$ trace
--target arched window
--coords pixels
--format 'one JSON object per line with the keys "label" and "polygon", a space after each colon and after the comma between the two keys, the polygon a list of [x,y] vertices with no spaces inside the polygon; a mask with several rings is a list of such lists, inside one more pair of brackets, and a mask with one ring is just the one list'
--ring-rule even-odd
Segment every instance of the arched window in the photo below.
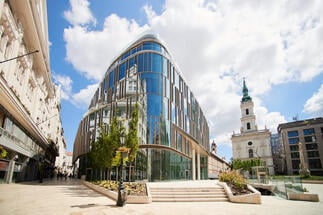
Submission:
{"label": "arched window", "polygon": [[253,158],[253,149],[249,149],[248,151],[249,155],[249,158]]}
{"label": "arched window", "polygon": [[251,127],[249,121],[247,124],[247,130],[250,130]]}
{"label": "arched window", "polygon": [[249,109],[246,109],[246,115],[249,115]]}

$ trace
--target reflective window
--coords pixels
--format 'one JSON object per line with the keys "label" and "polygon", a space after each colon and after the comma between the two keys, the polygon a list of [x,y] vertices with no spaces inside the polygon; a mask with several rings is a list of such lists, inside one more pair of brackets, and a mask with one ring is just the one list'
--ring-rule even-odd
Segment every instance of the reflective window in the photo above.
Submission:
{"label": "reflective window", "polygon": [[121,64],[119,68],[119,80],[123,79],[125,77],[126,69],[126,62],[125,62]]}
{"label": "reflective window", "polygon": [[114,71],[112,70],[109,75],[109,88],[113,89],[114,83]]}
{"label": "reflective window", "polygon": [[308,157],[320,157],[319,154],[319,152],[317,151],[308,151],[307,154]]}
{"label": "reflective window", "polygon": [[163,58],[163,75],[166,77],[168,77],[168,60],[165,58]]}
{"label": "reflective window", "polygon": [[305,142],[315,142],[316,141],[316,137],[314,136],[305,136],[304,138]]}
{"label": "reflective window", "polygon": [[139,74],[141,72],[143,72],[143,66],[144,68],[143,59],[143,54],[139,54],[138,57],[138,70]]}
{"label": "reflective window", "polygon": [[309,168],[312,169],[317,169],[322,168],[321,160],[319,158],[317,159],[310,159],[308,160],[309,164]]}
{"label": "reflective window", "polygon": [[152,53],[152,70],[150,71],[155,72],[161,73],[162,71],[163,62],[162,61],[162,56],[158,54]]}
{"label": "reflective window", "polygon": [[299,158],[299,152],[292,152],[291,154],[291,158]]}
{"label": "reflective window", "polygon": [[161,89],[162,85],[160,77],[162,77],[159,74],[155,73],[141,73],[140,77],[141,77],[142,80],[145,80],[146,86],[146,93],[152,93],[161,94]]}
{"label": "reflective window", "polygon": [[129,68],[132,68],[135,64],[135,57],[131,58],[130,57],[129,64]]}
{"label": "reflective window", "polygon": [[303,132],[304,135],[310,135],[315,133],[315,132],[314,128],[310,128],[308,129],[304,129]]}
{"label": "reflective window", "polygon": [[299,138],[290,138],[288,139],[289,143],[290,144],[298,144],[299,142]]}
{"label": "reflective window", "polygon": [[309,150],[314,150],[318,149],[318,147],[317,143],[314,143],[310,144],[306,144],[306,149]]}
{"label": "reflective window", "polygon": [[160,52],[161,52],[161,48],[160,44],[159,44],[152,42],[144,42],[143,45],[143,50],[154,50]]}
{"label": "reflective window", "polygon": [[149,149],[147,154],[151,158],[146,160],[151,160],[151,168],[147,169],[151,171],[146,174],[151,177],[147,179],[151,181],[170,180],[191,180],[191,159],[182,156],[176,153],[167,150],[157,149]]}
{"label": "reflective window", "polygon": [[177,133],[177,150],[181,152],[182,152],[182,136],[178,131]]}
{"label": "reflective window", "polygon": [[299,146],[297,145],[291,145],[290,147],[290,151],[299,151]]}
{"label": "reflective window", "polygon": [[288,137],[294,137],[298,136],[298,131],[288,131]]}

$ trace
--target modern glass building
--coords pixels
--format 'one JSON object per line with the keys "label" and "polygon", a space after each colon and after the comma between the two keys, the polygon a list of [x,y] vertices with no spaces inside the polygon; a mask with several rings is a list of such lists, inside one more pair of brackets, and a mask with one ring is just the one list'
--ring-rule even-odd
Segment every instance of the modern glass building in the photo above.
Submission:
{"label": "modern glass building", "polygon": [[131,180],[141,180],[146,179],[150,181],[171,180],[194,180],[207,179],[208,173],[209,128],[205,117],[195,97],[187,85],[166,48],[154,35],[146,34],[133,43],[114,60],[107,70],[104,77],[94,95],[87,112],[80,123],[74,145],[73,162],[79,161],[79,174],[87,174],[87,154],[90,150],[90,143],[97,138],[102,125],[108,131],[111,118],[115,115],[126,126],[136,103],[138,103],[139,113],[138,134],[140,146],[134,166],[126,169],[126,175],[131,174]]}

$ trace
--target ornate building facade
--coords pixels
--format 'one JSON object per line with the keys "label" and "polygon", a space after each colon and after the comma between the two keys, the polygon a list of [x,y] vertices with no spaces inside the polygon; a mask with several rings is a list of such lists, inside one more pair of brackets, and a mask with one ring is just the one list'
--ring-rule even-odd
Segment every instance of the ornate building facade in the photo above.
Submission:
{"label": "ornate building facade", "polygon": [[247,160],[254,158],[260,158],[268,168],[269,173],[270,175],[274,174],[273,161],[270,139],[271,139],[271,132],[266,128],[263,130],[258,130],[256,123],[256,117],[254,113],[254,105],[251,97],[249,96],[248,89],[244,79],[243,84],[243,95],[240,106],[241,112],[241,129],[239,134],[233,134],[231,138],[232,143],[233,155],[233,159]]}
{"label": "ornate building facade", "polygon": [[73,161],[79,161],[79,174],[86,174],[86,162],[92,141],[98,137],[100,126],[105,126],[107,132],[112,117],[116,116],[126,126],[136,103],[138,104],[139,110],[138,136],[140,146],[131,178],[135,180],[141,180],[146,179],[150,181],[191,179],[196,180],[208,178],[209,128],[206,119],[196,99],[183,78],[166,48],[154,35],[146,34],[133,43],[113,61],[107,70],[104,77],[92,99],[91,103],[87,112],[80,123],[74,144]]}
{"label": "ornate building facade", "polygon": [[19,181],[34,180],[42,176],[46,177],[50,174],[60,151],[66,148],[60,116],[60,88],[52,83],[50,65],[46,0],[25,1],[15,0],[0,0],[0,146],[2,151],[6,151],[6,156],[2,157],[0,161],[0,179],[8,184],[12,181]]}

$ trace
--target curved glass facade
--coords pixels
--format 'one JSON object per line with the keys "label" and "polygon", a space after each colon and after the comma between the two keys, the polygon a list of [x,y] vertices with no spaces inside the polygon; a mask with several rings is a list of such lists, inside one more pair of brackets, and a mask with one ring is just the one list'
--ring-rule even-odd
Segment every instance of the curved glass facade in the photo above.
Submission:
{"label": "curved glass facade", "polygon": [[139,114],[138,133],[140,148],[133,168],[130,172],[132,180],[148,179],[149,181],[191,179],[202,179],[207,178],[207,158],[209,146],[209,130],[207,122],[199,105],[193,94],[183,79],[165,47],[154,35],[145,35],[128,47],[111,65],[106,72],[104,77],[92,99],[88,111],[84,116],[80,124],[74,145],[74,161],[80,157],[80,170],[86,169],[86,155],[90,149],[90,143],[99,136],[99,127],[103,125],[108,132],[110,120],[114,115],[124,122],[131,118],[131,113],[137,101],[139,108]]}

